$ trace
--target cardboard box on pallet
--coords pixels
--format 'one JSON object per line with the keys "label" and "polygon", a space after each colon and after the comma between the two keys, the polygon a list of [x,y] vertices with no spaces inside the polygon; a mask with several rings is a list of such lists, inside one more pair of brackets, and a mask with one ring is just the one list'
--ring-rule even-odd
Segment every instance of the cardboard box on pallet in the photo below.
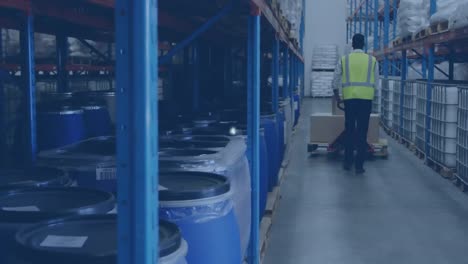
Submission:
{"label": "cardboard box on pallet", "polygon": [[[344,124],[345,122],[344,115],[335,115],[328,113],[317,113],[310,116],[310,143],[332,143],[344,130]],[[379,143],[379,114],[372,114],[370,118],[368,136],[368,143]]]}

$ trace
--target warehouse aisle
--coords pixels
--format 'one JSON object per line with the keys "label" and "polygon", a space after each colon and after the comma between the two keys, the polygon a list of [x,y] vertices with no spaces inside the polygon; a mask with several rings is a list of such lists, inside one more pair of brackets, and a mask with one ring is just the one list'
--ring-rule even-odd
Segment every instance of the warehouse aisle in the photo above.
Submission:
{"label": "warehouse aisle", "polygon": [[467,263],[466,250],[468,239],[468,196],[460,192],[453,184],[443,179],[428,168],[408,150],[390,139],[390,156],[388,160],[379,160],[368,162],[366,167],[367,172],[363,177],[342,171],[341,164],[322,156],[309,158],[306,153],[306,143],[308,131],[308,116],[315,110],[322,112],[330,104],[328,100],[307,100],[304,104],[300,125],[296,132],[293,144],[294,150],[281,188],[282,198],[275,214],[268,250],[264,264],[393,264],[397,263],[410,264],[440,264],[444,263],[457,264]]}

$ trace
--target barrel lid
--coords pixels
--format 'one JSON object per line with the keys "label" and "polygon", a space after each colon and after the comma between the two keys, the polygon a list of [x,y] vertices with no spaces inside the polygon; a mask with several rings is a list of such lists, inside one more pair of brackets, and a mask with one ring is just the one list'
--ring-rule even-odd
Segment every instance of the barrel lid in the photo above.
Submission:
{"label": "barrel lid", "polygon": [[[86,261],[104,263],[115,263],[117,255],[117,215],[89,215],[76,217],[58,219],[26,227],[19,231],[16,236],[16,242],[25,253],[32,258],[40,259],[42,261],[50,261],[67,259],[73,263],[86,263]],[[181,247],[182,241],[182,237],[179,228],[174,224],[160,220],[159,225],[159,251],[160,257],[165,257],[174,253]]]}
{"label": "barrel lid", "polygon": [[230,190],[230,184],[228,179],[221,175],[211,173],[182,171],[184,172],[165,172],[160,174],[159,179],[159,193],[161,201],[173,201],[194,200],[214,197],[228,193]]}
{"label": "barrel lid", "polygon": [[57,185],[62,186],[66,185],[70,182],[70,178],[66,176],[64,172],[58,169],[42,167],[38,167],[28,170],[0,170],[0,190],[10,189],[14,188],[35,187],[39,187],[51,185]]}
{"label": "barrel lid", "polygon": [[159,153],[161,157],[194,157],[208,155],[212,155],[218,153],[218,152],[213,150],[199,149],[160,149]]}
{"label": "barrel lid", "polygon": [[106,213],[112,210],[115,205],[115,200],[112,194],[96,190],[77,188],[48,188],[40,188],[20,189],[0,192],[0,221],[6,222],[29,223],[42,221],[48,219],[71,215],[95,214]]}

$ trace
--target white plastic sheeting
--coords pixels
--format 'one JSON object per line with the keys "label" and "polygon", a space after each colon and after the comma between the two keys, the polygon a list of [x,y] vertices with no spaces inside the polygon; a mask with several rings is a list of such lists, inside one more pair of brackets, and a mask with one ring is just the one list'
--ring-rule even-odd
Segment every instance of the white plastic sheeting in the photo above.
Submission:
{"label": "white plastic sheeting", "polygon": [[314,49],[313,53],[312,64],[312,69],[315,70],[334,70],[336,66],[338,59],[339,59],[338,48],[336,45],[317,45]]}
{"label": "white plastic sheeting", "polygon": [[449,28],[458,28],[463,27],[468,25],[468,0],[437,0],[437,11],[430,19],[430,23],[433,24],[448,21],[449,23]]}
{"label": "white plastic sheeting", "polygon": [[398,34],[400,37],[404,37],[415,34],[425,28],[429,26],[429,14],[430,0],[401,0],[399,8],[397,17],[398,23]]}
{"label": "white plastic sheeting", "polygon": [[302,12],[303,8],[302,4],[302,0],[278,0],[279,7],[282,13],[291,24],[291,31],[290,33],[293,38],[298,39],[299,39],[299,34],[302,21]]}

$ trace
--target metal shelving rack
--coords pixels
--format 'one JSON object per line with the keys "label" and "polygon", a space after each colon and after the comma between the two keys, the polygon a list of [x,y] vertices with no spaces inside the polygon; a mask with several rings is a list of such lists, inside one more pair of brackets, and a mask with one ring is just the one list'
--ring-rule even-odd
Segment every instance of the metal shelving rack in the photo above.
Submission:
{"label": "metal shelving rack", "polygon": [[[430,126],[431,106],[432,87],[434,83],[434,74],[436,70],[447,76],[449,80],[454,80],[454,64],[457,62],[464,62],[468,61],[468,51],[465,46],[468,42],[468,27],[456,29],[450,29],[446,31],[433,33],[419,38],[411,37],[399,41],[393,41],[393,46],[390,46],[390,34],[393,33],[393,39],[397,40],[396,31],[399,1],[385,0],[384,5],[378,8],[379,0],[362,0],[358,6],[358,0],[348,0],[351,7],[351,14],[347,21],[348,25],[348,38],[355,33],[364,33],[367,39],[371,33],[374,38],[374,47],[373,54],[382,62],[381,71],[386,79],[390,74],[401,77],[402,91],[404,91],[409,67],[409,62],[418,60],[422,62],[421,70],[415,69],[420,75],[422,79],[427,80],[426,125],[426,139],[430,138],[429,137]],[[436,62],[440,60],[448,60],[449,64],[449,71],[446,73],[436,66]],[[374,31],[369,34],[368,26],[363,30],[361,25],[358,29],[358,25],[363,19],[367,26],[372,21],[374,24]],[[437,0],[431,0],[430,5],[430,15],[436,14],[437,9]],[[373,11],[373,19],[367,15],[363,18],[363,9]],[[424,151],[427,157],[429,153],[429,142],[426,140],[426,144]],[[379,45],[380,38],[383,38],[383,46]],[[399,102],[403,103],[403,97],[401,97]]]}
{"label": "metal shelving rack", "polygon": [[[260,99],[260,59],[263,52],[272,54],[272,79],[273,111],[278,112],[279,104],[279,76],[282,68],[284,79],[284,95],[292,96],[296,88],[303,92],[303,69],[302,46],[290,39],[290,35],[265,0],[196,1],[176,0],[76,0],[72,1],[50,0],[0,0],[0,28],[18,29],[21,33],[21,64],[0,64],[0,68],[7,72],[22,71],[21,78],[26,90],[27,111],[27,143],[24,152],[28,165],[34,165],[37,150],[36,133],[35,80],[39,71],[57,72],[58,82],[63,82],[67,75],[67,71],[78,71],[97,72],[102,71],[115,72],[117,101],[117,129],[118,204],[119,208],[118,239],[119,252],[118,263],[123,264],[135,263],[144,264],[157,263],[158,233],[158,95],[154,88],[158,86],[158,73],[174,54],[203,37],[224,46],[232,42],[247,44],[248,144],[248,154],[251,161],[252,187],[252,216],[251,247],[247,259],[249,263],[256,264],[260,262],[259,231],[259,147]],[[116,64],[98,65],[66,65],[66,49],[61,32],[66,32],[66,36],[92,40],[116,42]],[[36,64],[34,57],[34,31],[62,36],[57,49],[57,64]],[[177,36],[177,44],[166,54],[158,58],[158,32],[168,29]],[[305,28],[303,22],[298,42],[302,43]],[[270,46],[267,51],[262,51],[261,46]],[[198,82],[198,76],[193,76],[193,84]],[[259,45],[265,40],[272,43]]]}

